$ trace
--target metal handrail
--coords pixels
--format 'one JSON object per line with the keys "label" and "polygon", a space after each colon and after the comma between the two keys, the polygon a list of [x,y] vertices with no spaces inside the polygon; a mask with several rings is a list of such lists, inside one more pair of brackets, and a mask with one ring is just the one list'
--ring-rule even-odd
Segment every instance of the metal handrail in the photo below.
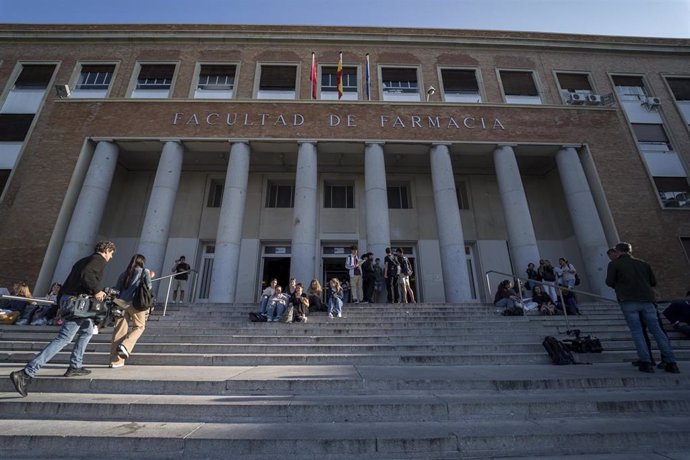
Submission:
{"label": "metal handrail", "polygon": [[562,286],[554,282],[546,281],[531,280],[527,278],[518,277],[513,274],[510,274],[493,270],[488,270],[485,274],[488,289],[490,294],[492,292],[489,277],[490,274],[497,274],[515,279],[518,283],[518,294],[522,303],[521,289],[523,281],[532,281],[541,285],[546,285],[557,289],[558,296],[560,299],[563,309],[563,313],[567,329],[569,330],[570,328],[567,311],[563,297],[562,291],[566,289],[575,293],[579,293],[591,297],[600,299],[608,302],[617,303],[617,301],[600,295],[581,290],[577,290],[573,288]]}
{"label": "metal handrail", "polygon": [[[168,282],[164,304],[163,316],[166,316],[169,297],[172,281],[173,277],[184,274],[189,273],[195,274],[197,271],[193,269],[184,271],[178,272],[152,279],[151,282],[163,280],[167,278]],[[192,290],[189,297],[191,299],[196,291]],[[193,283],[194,288],[197,283]]]}
{"label": "metal handrail", "polygon": [[56,303],[56,302],[50,300],[38,298],[26,297],[1,294],[0,299],[18,300],[40,304],[48,305],[52,305]]}

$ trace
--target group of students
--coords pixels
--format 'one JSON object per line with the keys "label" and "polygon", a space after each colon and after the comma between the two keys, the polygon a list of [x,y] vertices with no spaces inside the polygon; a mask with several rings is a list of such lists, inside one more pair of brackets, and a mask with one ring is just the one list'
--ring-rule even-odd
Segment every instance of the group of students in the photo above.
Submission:
{"label": "group of students", "polygon": [[19,282],[14,284],[11,292],[7,292],[6,288],[1,290],[12,296],[25,298],[28,300],[10,299],[12,300],[3,299],[0,303],[0,309],[7,312],[11,312],[11,323],[18,325],[32,325],[36,326],[47,325],[61,325],[62,321],[60,318],[57,303],[57,296],[62,286],[60,283],[53,283],[49,291],[43,298],[52,303],[38,303],[29,299],[37,299],[32,296],[30,288],[26,282]]}
{"label": "group of students", "polygon": [[351,295],[354,303],[380,301],[379,296],[382,292],[384,284],[387,291],[387,303],[416,303],[414,292],[411,287],[410,278],[413,274],[412,265],[407,257],[405,257],[402,248],[397,248],[394,253],[390,247],[385,249],[386,256],[381,266],[379,258],[374,258],[374,253],[368,252],[358,257],[358,247],[353,245],[351,249],[351,253],[346,259],[345,266],[348,270],[350,281]]}
{"label": "group of students", "polygon": [[262,292],[260,303],[260,315],[265,318],[267,322],[307,322],[309,311],[327,310],[329,318],[342,317],[344,291],[338,278],[332,278],[328,284],[326,305],[322,302],[323,290],[317,278],[312,280],[306,292],[302,283],[297,282],[296,278],[291,278],[285,291],[278,285],[278,281],[274,278]]}
{"label": "group of students", "polygon": [[511,280],[503,280],[499,285],[494,300],[495,305],[504,315],[523,315],[525,309],[536,309],[541,315],[553,315],[566,313],[572,315],[580,315],[576,297],[572,289],[579,284],[579,276],[574,266],[566,258],[559,258],[559,267],[554,267],[548,259],[541,259],[538,269],[533,263],[529,263],[526,271],[528,280],[523,286],[532,292],[531,298],[524,298],[523,292],[517,293]]}

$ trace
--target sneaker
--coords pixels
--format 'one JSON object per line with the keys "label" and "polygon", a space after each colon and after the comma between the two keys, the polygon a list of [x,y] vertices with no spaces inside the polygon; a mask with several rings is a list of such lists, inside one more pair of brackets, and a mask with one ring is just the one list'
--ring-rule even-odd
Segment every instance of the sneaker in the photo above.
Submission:
{"label": "sneaker", "polygon": [[126,348],[123,344],[119,344],[121,345],[118,345],[117,350],[118,356],[121,358],[126,359],[130,357],[130,354]]}
{"label": "sneaker", "polygon": [[341,318],[342,316],[341,312],[340,314],[339,312],[337,315],[338,318]]}
{"label": "sneaker", "polygon": [[110,363],[109,368],[120,368],[125,366],[125,362],[121,362],[117,363]]}
{"label": "sneaker", "polygon": [[69,367],[66,372],[65,371],[64,377],[68,377],[83,376],[88,375],[92,372],[84,367],[78,368]]}
{"label": "sneaker", "polygon": [[28,323],[28,319],[21,319],[17,321],[14,324],[20,326],[29,324]]}
{"label": "sneaker", "polygon": [[18,370],[20,371],[15,371],[10,374],[10,378],[16,390],[22,397],[26,397],[28,395],[27,388],[28,384],[31,382],[32,378],[23,371],[25,370]]}
{"label": "sneaker", "polygon": [[334,317],[332,313],[328,313],[328,317],[331,318],[333,318]]}
{"label": "sneaker", "polygon": [[678,374],[681,372],[680,371],[676,363],[674,362],[672,363],[666,363],[665,367],[664,368],[665,372],[676,374]]}
{"label": "sneaker", "polygon": [[98,326],[94,325],[93,328],[93,335],[97,335],[99,334],[99,330]]}
{"label": "sneaker", "polygon": [[640,372],[650,373],[654,373],[654,366],[649,362],[640,362],[638,367]]}

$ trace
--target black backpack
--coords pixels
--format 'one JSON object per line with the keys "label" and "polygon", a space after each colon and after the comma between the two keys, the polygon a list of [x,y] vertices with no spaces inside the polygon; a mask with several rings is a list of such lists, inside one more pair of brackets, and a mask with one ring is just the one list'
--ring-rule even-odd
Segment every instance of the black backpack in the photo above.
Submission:
{"label": "black backpack", "polygon": [[574,357],[565,345],[564,343],[551,336],[546,336],[542,343],[550,357],[553,364],[558,365],[565,365],[576,364]]}
{"label": "black backpack", "polygon": [[412,271],[410,263],[408,258],[406,257],[402,257],[401,264],[401,274],[408,276],[412,275]]}

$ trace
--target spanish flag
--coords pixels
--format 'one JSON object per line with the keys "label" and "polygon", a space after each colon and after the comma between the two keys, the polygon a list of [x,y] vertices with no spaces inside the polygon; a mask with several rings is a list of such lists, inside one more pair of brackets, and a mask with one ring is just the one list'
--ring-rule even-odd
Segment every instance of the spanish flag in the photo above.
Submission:
{"label": "spanish flag", "polygon": [[312,60],[310,77],[311,85],[311,90],[312,100],[315,100],[317,95],[317,72],[316,65],[315,54],[316,53],[312,52]]}
{"label": "spanish flag", "polygon": [[339,61],[338,61],[336,78],[338,97],[340,100],[343,95],[343,73],[342,56],[342,52],[340,52],[339,57]]}

